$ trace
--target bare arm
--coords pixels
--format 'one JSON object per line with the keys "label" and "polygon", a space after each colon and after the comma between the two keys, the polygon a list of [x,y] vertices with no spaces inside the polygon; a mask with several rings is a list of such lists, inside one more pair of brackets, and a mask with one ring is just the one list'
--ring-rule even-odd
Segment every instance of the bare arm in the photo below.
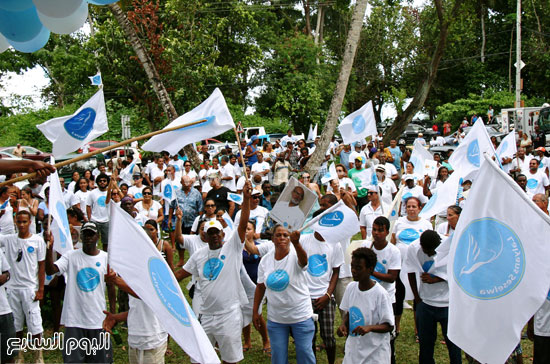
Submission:
{"label": "bare arm", "polygon": [[302,268],[306,266],[308,261],[306,260],[308,259],[307,254],[301,245],[299,241],[300,237],[300,232],[296,231],[293,231],[290,236],[290,239],[296,251],[298,259],[299,264]]}
{"label": "bare arm", "polygon": [[38,281],[39,285],[38,286],[38,290],[35,294],[34,302],[35,301],[42,300],[44,292],[45,271],[45,261],[44,260],[38,262]]}
{"label": "bare arm", "polygon": [[[242,242],[245,240],[246,233],[246,229],[250,215],[250,200],[252,192],[252,186],[250,180],[246,180],[243,190],[243,201],[241,205],[241,217],[239,222],[238,231],[239,236]],[[230,212],[232,212],[231,206],[234,208],[234,203],[230,202]]]}
{"label": "bare arm", "polygon": [[414,273],[408,273],[408,278],[410,286],[414,296],[414,300],[417,304],[421,302],[422,301],[419,295],[417,287],[416,274]]}
{"label": "bare arm", "polygon": [[29,173],[36,172],[39,177],[45,177],[49,175],[55,171],[55,168],[51,164],[39,161],[27,160],[0,160],[0,170],[1,174],[24,173]]}
{"label": "bare arm", "polygon": [[188,272],[182,268],[181,268],[174,273],[177,280],[180,281],[192,275],[192,274]]}
{"label": "bare arm", "polygon": [[253,311],[253,322],[255,327],[260,327],[261,325],[261,315],[258,313],[260,304],[264,296],[266,288],[264,283],[259,283],[256,287],[254,298]]}

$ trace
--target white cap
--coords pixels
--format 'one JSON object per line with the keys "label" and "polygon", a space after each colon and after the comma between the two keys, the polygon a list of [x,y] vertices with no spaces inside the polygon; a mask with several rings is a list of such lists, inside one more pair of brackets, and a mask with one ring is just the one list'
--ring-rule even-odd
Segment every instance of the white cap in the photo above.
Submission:
{"label": "white cap", "polygon": [[403,176],[403,180],[405,181],[410,180],[414,180],[414,175],[410,174],[406,174]]}
{"label": "white cap", "polygon": [[214,220],[209,220],[209,221],[205,223],[203,230],[206,232],[211,228],[216,228],[221,231],[223,228],[222,224],[218,221],[213,219]]}

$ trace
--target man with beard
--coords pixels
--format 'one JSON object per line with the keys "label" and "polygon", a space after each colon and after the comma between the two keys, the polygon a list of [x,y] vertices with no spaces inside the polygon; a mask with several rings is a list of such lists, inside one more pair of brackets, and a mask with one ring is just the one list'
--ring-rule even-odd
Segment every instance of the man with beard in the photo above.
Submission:
{"label": "man with beard", "polygon": [[304,190],[301,186],[297,186],[292,190],[290,201],[284,201],[282,200],[277,203],[277,210],[284,211],[285,221],[284,227],[292,231],[301,228],[302,225],[305,219],[304,211],[299,206],[301,202],[304,198]]}

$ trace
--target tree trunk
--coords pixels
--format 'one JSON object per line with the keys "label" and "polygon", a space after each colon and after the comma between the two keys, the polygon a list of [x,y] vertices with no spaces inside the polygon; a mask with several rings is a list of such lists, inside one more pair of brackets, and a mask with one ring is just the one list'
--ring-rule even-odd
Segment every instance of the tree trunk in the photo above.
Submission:
{"label": "tree trunk", "polygon": [[482,1],[481,8],[481,30],[482,34],[481,55],[481,63],[485,63],[485,51],[486,41],[485,20],[485,5]]}
{"label": "tree trunk", "polygon": [[310,15],[310,7],[309,0],[302,0],[303,5],[304,9],[305,17],[305,33],[308,37],[311,36],[312,32],[311,26]]}
{"label": "tree trunk", "polygon": [[341,67],[325,125],[324,129],[320,137],[320,142],[304,168],[310,173],[316,173],[319,169],[319,167],[324,160],[326,152],[337,125],[339,116],[345,95],[359,40],[367,5],[368,0],[357,0],[353,13],[350,27],[347,38]]}
{"label": "tree trunk", "polygon": [[439,39],[428,68],[426,76],[419,86],[409,106],[400,114],[395,118],[394,122],[386,132],[384,136],[384,143],[387,145],[391,139],[396,139],[405,129],[412,119],[422,108],[437,74],[439,64],[444,53],[450,25],[456,16],[457,11],[463,0],[456,0],[450,14],[445,17],[442,0],[434,0],[436,6],[437,14],[440,26],[439,35]]}
{"label": "tree trunk", "polygon": [[[116,2],[108,5],[121,27],[146,73],[149,80],[155,92],[166,115],[170,121],[176,119],[178,116],[177,112],[161,79],[156,68],[133,26],[130,22],[125,13]],[[200,170],[200,161],[197,154],[192,145],[188,145],[184,147],[185,153],[195,168]]]}

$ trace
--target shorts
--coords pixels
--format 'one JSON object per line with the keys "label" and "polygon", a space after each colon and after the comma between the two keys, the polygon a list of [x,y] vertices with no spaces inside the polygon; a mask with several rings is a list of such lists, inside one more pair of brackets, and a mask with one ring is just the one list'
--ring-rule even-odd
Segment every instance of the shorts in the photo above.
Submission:
{"label": "shorts", "polygon": [[35,293],[34,289],[27,288],[25,289],[8,289],[7,291],[8,301],[13,312],[14,320],[14,324],[16,332],[23,332],[25,321],[26,323],[28,332],[32,335],[37,335],[43,332],[41,312],[40,308],[39,301],[34,301]]}
{"label": "shorts", "polygon": [[133,347],[129,347],[128,354],[129,360],[129,364],[148,364],[152,363],[159,364],[163,364],[165,363],[164,359],[167,348],[168,343],[167,339],[163,344],[157,348],[146,350],[141,350]]}
{"label": "shorts", "polygon": [[14,325],[14,320],[13,313],[7,313],[9,314],[0,315],[0,339],[1,361],[3,363],[8,362],[12,358],[16,356],[18,352],[17,350],[11,351],[9,356],[8,353],[8,340],[16,337],[16,331]]}
{"label": "shorts", "polygon": [[221,314],[214,315],[202,314],[199,320],[212,345],[218,343],[221,359],[226,362],[235,363],[244,359],[241,337],[242,323],[242,316],[240,307],[235,308],[237,309]]}
{"label": "shorts", "polygon": [[161,226],[163,231],[167,232],[171,232],[175,231],[176,217],[174,213],[171,220],[172,224],[170,229],[169,224],[170,218],[169,220],[169,215],[165,215]]}

